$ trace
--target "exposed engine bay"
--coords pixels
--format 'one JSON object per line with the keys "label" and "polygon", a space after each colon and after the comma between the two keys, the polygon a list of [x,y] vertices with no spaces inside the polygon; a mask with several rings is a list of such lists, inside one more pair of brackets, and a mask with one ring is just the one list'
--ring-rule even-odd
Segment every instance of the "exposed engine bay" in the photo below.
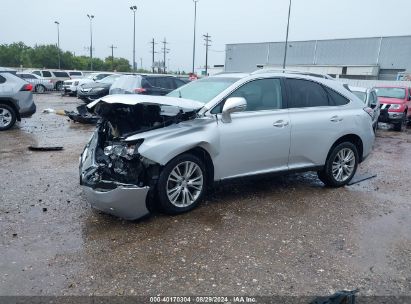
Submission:
{"label": "exposed engine bay", "polygon": [[120,185],[134,185],[140,187],[152,186],[157,180],[160,170],[160,165],[140,155],[138,151],[139,147],[143,144],[144,139],[140,139],[133,141],[126,141],[129,136],[165,127],[196,118],[197,114],[194,110],[184,111],[184,109],[174,106],[141,103],[136,105],[116,104],[108,104],[103,102],[95,106],[94,112],[102,118],[95,135],[94,139],[95,143],[94,160],[96,164],[96,168],[84,177],[83,183],[88,185],[95,189],[113,189]]}

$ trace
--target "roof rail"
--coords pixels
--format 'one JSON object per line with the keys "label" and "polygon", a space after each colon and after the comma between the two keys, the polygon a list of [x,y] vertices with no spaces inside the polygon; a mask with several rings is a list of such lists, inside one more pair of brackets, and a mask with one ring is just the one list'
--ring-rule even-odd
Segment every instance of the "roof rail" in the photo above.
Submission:
{"label": "roof rail", "polygon": [[277,68],[262,68],[264,69],[259,69],[253,72],[252,75],[268,73],[280,73],[297,74],[309,76],[314,77],[327,79],[334,80],[330,75],[326,74],[317,73],[300,71],[296,70],[283,69]]}

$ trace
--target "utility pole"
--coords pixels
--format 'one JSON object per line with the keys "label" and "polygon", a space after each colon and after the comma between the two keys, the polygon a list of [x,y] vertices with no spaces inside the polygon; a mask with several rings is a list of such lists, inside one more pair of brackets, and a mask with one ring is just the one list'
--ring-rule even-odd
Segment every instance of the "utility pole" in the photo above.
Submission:
{"label": "utility pole", "polygon": [[206,55],[205,72],[205,76],[208,76],[208,56],[209,48],[211,45],[210,46],[211,39],[210,41],[211,36],[207,33],[206,35],[203,35],[204,39],[206,44],[205,43],[206,49]]}
{"label": "utility pole", "polygon": [[136,70],[136,66],[135,51],[136,31],[136,16],[137,6],[131,6],[130,9],[131,10],[133,11],[134,17],[134,22],[133,39],[133,71],[135,74]]}
{"label": "utility pole", "polygon": [[59,26],[61,24],[57,21],[53,22],[57,25],[58,43],[57,45],[58,49],[58,67],[60,71],[61,68],[61,64],[60,47],[60,41]]}
{"label": "utility pole", "polygon": [[163,69],[164,74],[168,73],[166,71],[166,54],[168,54],[170,50],[170,49],[167,48],[168,41],[167,43],[166,39],[165,37],[163,43],[162,41],[163,47],[162,49],[164,58],[162,59],[164,60],[163,65],[164,71]]}
{"label": "utility pole", "polygon": [[140,69],[143,69],[143,59],[144,58],[140,57]]}
{"label": "utility pole", "polygon": [[199,0],[193,0],[195,8],[194,9],[194,31],[193,48],[193,59],[192,72],[194,75],[195,71],[195,61],[196,43],[196,32],[197,14],[197,4]]}
{"label": "utility pole", "polygon": [[290,22],[291,8],[292,4],[292,0],[290,0],[289,3],[289,10],[288,15],[287,30],[286,35],[285,48],[284,55],[283,68],[285,71],[286,65],[287,56],[288,46],[289,28]]}
{"label": "utility pole", "polygon": [[94,19],[94,15],[91,15],[87,14],[88,19],[89,17],[90,23],[90,64],[91,72],[93,69],[93,44],[92,27],[92,20]]}
{"label": "utility pole", "polygon": [[155,44],[155,40],[153,37],[152,42],[150,42],[152,46],[152,73],[155,73],[155,53],[158,53],[156,52],[155,52],[155,48],[156,42]]}
{"label": "utility pole", "polygon": [[111,54],[112,66],[112,71],[114,71],[114,49],[118,48],[112,44],[112,45],[108,47],[111,48],[111,53],[112,55]]}

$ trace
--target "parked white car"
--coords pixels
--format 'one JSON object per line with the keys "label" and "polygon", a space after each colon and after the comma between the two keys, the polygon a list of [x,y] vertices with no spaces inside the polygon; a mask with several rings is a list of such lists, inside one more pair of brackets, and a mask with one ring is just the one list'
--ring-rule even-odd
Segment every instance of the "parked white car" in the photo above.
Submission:
{"label": "parked white car", "polygon": [[78,91],[79,87],[84,84],[93,82],[98,81],[106,77],[114,74],[115,73],[103,72],[101,73],[92,73],[87,76],[88,77],[77,79],[72,79],[64,81],[63,86],[63,95],[65,95],[76,96]]}
{"label": "parked white car", "polygon": [[46,91],[50,91],[54,89],[54,85],[52,80],[44,78],[35,74],[27,73],[17,73],[16,75],[25,80],[33,85],[33,91],[37,93],[45,93]]}

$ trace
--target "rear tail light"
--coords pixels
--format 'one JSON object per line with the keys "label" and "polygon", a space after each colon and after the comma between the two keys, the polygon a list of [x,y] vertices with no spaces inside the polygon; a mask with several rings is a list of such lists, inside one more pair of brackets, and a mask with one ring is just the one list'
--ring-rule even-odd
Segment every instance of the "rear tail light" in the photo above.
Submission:
{"label": "rear tail light", "polygon": [[134,91],[135,93],[140,94],[146,92],[147,90],[143,88],[136,88]]}
{"label": "rear tail light", "polygon": [[33,85],[31,84],[25,84],[21,89],[20,91],[32,91],[33,89]]}
{"label": "rear tail light", "polygon": [[369,107],[365,107],[364,110],[364,111],[370,115],[372,119],[373,117],[373,109]]}

